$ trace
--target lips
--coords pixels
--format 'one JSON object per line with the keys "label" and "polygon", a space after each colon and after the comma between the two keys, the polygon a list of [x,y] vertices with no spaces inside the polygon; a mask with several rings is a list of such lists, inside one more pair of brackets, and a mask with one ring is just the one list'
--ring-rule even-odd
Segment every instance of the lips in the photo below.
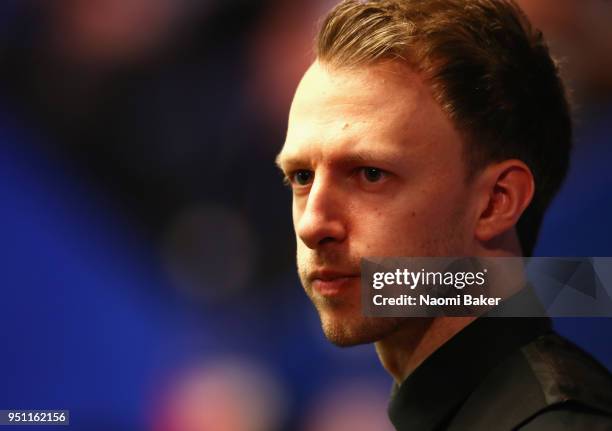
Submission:
{"label": "lips", "polygon": [[357,282],[358,284],[360,277],[359,273],[331,270],[320,270],[312,272],[310,277],[313,289],[323,296],[334,296],[339,295],[346,291]]}

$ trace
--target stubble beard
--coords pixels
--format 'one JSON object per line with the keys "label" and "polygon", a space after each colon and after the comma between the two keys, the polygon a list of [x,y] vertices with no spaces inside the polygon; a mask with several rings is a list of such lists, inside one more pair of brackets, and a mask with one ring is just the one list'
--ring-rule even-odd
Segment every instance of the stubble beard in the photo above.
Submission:
{"label": "stubble beard", "polygon": [[368,317],[363,315],[360,300],[360,292],[347,292],[347,296],[330,298],[321,296],[315,293],[310,282],[306,278],[304,273],[300,270],[300,278],[305,291],[318,313],[324,335],[331,343],[339,347],[347,347],[376,342],[395,332],[407,322],[408,318],[394,317]]}
{"label": "stubble beard", "polygon": [[[301,282],[307,295],[310,299],[318,312],[324,334],[329,341],[339,347],[346,347],[377,342],[397,332],[413,322],[414,318],[408,317],[372,317],[364,316],[360,300],[361,293],[359,288],[343,296],[330,298],[319,295],[315,292],[308,278],[308,269],[311,263],[308,259],[301,261],[298,250],[298,270]],[[450,228],[459,224],[450,222],[448,231],[423,245],[417,253],[423,256],[457,256],[462,255],[462,239],[456,230]],[[344,261],[337,252],[326,256],[330,262]],[[451,221],[460,220],[460,213],[455,213]],[[351,260],[353,269],[359,266],[359,261]]]}

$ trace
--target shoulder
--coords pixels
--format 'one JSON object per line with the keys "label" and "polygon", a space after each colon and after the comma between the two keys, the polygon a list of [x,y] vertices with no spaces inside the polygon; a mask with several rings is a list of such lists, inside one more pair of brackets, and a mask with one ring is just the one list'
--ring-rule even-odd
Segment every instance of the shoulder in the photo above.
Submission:
{"label": "shoulder", "polygon": [[607,369],[576,345],[555,333],[551,333],[535,340],[521,349],[521,353],[528,363],[537,382],[544,400],[543,408],[526,421],[520,429],[533,430],[612,430],[612,376]]}
{"label": "shoulder", "polygon": [[[539,429],[586,429],[576,423],[602,423],[605,428],[589,427],[593,431],[600,429],[612,429],[610,422],[612,415],[612,377],[606,368],[577,346],[555,333],[551,332],[534,340],[512,354],[487,374],[463,405],[453,421],[456,429],[524,429],[529,431]],[[548,428],[543,424],[550,424]]]}
{"label": "shoulder", "polygon": [[608,415],[597,410],[589,408],[579,404],[567,403],[567,404],[553,407],[542,411],[537,414],[517,428],[522,431],[593,431],[612,431],[612,415]]}
{"label": "shoulder", "polygon": [[537,339],[521,348],[521,353],[528,363],[544,397],[547,406],[568,402],[586,406],[612,414],[612,376],[609,371],[593,358],[573,343],[555,333],[550,333]]}

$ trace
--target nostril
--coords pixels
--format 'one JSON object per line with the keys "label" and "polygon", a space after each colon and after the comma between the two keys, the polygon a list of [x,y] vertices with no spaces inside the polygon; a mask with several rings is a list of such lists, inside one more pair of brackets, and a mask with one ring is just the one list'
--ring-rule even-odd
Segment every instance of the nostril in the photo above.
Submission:
{"label": "nostril", "polygon": [[329,236],[320,240],[319,243],[321,245],[327,244],[327,243],[335,241],[334,240],[334,238]]}

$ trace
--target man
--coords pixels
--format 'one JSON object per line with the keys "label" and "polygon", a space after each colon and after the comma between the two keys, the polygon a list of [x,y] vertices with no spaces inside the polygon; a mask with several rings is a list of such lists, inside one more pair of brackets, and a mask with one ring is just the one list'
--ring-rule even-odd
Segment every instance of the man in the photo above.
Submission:
{"label": "man", "polygon": [[293,218],[297,239],[299,277],[319,313],[325,336],[339,347],[374,342],[381,362],[396,382],[389,415],[397,430],[612,429],[612,379],[605,369],[573,345],[551,332],[549,319],[442,317],[432,319],[364,317],[360,303],[360,258],[367,256],[518,256],[531,254],[545,209],[560,186],[568,166],[572,127],[564,89],[540,34],[532,30],[514,3],[504,0],[396,0],[366,1],[348,0],[333,9],[323,23],[317,41],[316,59],[301,81],[292,104],[286,141],[277,161],[293,191]]}

